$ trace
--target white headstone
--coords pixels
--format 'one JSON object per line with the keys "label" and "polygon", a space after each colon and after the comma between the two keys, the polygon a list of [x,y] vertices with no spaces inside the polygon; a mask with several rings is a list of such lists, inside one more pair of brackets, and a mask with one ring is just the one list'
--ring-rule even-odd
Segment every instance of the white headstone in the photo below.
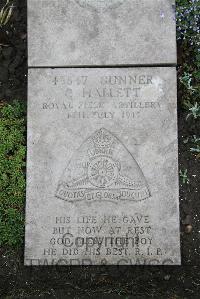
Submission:
{"label": "white headstone", "polygon": [[153,67],[151,68],[101,68],[29,69],[28,120],[27,194],[25,261],[26,265],[84,264],[145,265],[153,264],[164,265],[180,265],[178,182],[177,117],[176,88],[176,68]]}

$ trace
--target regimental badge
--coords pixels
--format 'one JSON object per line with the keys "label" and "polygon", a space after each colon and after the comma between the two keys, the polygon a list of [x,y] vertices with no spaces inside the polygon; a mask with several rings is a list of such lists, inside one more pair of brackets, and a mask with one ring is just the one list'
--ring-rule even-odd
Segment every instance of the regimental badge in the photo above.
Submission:
{"label": "regimental badge", "polygon": [[150,197],[150,193],[148,185],[144,176],[139,166],[131,154],[120,141],[120,140],[107,130],[102,128],[96,131],[92,136],[87,139],[73,155],[58,185],[56,193],[56,197],[70,202],[79,201],[112,201],[117,202],[125,200],[136,201],[144,200]]}
{"label": "regimental badge", "polygon": [[123,2],[123,0],[75,0],[81,7],[86,8],[91,8],[96,10],[97,11],[101,12],[106,10],[110,8],[114,8],[112,9],[119,7]]}

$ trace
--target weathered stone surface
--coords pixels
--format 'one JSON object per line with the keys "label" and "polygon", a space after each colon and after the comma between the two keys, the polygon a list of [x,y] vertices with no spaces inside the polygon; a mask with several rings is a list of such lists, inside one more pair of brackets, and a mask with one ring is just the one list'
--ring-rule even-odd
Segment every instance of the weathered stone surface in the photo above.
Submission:
{"label": "weathered stone surface", "polygon": [[25,265],[80,264],[180,264],[178,189],[177,135],[176,88],[176,68],[155,68],[150,68],[48,69],[29,69],[28,139],[27,180],[26,230]]}
{"label": "weathered stone surface", "polygon": [[28,0],[29,56],[29,66],[64,66],[87,65],[130,65],[176,63],[176,54],[174,0]]}

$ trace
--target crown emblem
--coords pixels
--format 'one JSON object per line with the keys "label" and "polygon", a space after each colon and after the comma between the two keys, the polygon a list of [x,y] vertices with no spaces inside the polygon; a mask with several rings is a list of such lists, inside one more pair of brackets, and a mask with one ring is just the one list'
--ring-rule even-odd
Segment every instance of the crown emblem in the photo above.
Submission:
{"label": "crown emblem", "polygon": [[112,135],[109,134],[106,130],[102,128],[98,131],[96,133],[92,138],[93,141],[95,146],[98,147],[102,148],[106,147],[110,147],[112,144],[114,140]]}

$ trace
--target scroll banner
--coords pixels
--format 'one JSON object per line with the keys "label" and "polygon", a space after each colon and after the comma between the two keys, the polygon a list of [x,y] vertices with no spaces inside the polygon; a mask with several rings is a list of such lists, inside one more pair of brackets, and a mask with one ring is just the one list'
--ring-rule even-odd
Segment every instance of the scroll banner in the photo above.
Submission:
{"label": "scroll banner", "polygon": [[60,199],[72,202],[77,201],[112,201],[117,202],[122,200],[139,201],[143,200],[149,197],[150,197],[150,193],[147,187],[145,187],[141,189],[126,189],[126,188],[115,190],[117,189],[86,189],[82,188],[78,189],[67,188],[62,184],[61,183],[58,187],[56,194],[56,197],[60,198]]}

